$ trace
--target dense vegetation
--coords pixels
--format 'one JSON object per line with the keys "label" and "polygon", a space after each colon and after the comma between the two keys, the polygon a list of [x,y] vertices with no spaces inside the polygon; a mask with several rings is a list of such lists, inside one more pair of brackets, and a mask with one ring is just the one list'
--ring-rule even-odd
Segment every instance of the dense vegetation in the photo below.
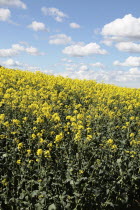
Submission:
{"label": "dense vegetation", "polygon": [[21,209],[26,210],[45,210],[49,209],[64,210],[87,210],[122,209],[133,208],[140,205],[140,97],[140,89],[121,88],[113,85],[99,84],[94,81],[90,81],[65,78],[58,76],[46,75],[40,72],[32,73],[27,71],[13,70],[1,67],[0,71],[0,171],[1,176],[0,185],[1,208],[4,210],[17,210]]}

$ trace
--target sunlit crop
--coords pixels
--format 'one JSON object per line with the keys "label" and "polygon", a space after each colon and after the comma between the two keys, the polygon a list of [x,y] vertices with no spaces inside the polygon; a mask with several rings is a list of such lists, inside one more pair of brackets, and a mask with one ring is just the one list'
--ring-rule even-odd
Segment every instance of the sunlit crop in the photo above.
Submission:
{"label": "sunlit crop", "polygon": [[60,210],[69,209],[85,210],[92,209],[116,209],[120,206],[125,208],[134,204],[140,203],[140,89],[118,87],[113,85],[99,84],[91,80],[74,80],[60,76],[47,75],[40,72],[31,73],[33,72],[7,69],[2,67],[0,70],[0,150],[1,168],[0,166],[1,180],[0,193],[3,209],[56,209]]}

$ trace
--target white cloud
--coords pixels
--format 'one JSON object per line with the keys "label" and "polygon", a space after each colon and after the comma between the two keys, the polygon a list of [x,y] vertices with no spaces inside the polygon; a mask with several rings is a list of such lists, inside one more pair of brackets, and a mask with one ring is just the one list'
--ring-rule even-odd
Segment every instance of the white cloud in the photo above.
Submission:
{"label": "white cloud", "polygon": [[71,28],[76,29],[80,28],[80,25],[76,23],[71,23],[69,24]]}
{"label": "white cloud", "polygon": [[[89,66],[88,67],[86,64],[83,64],[83,66],[85,65],[85,66],[85,70],[80,69],[80,66],[78,65],[75,67],[77,68],[69,69],[66,71],[60,74],[63,76],[73,78],[92,80],[96,80],[98,82],[102,82],[110,84],[115,84],[121,86],[136,87],[136,85],[139,89],[140,85],[140,70],[137,68],[132,68],[128,70],[122,71],[124,70],[116,70],[112,71],[102,70],[91,70]],[[86,67],[87,66],[87,68]]]}
{"label": "white cloud", "polygon": [[64,13],[58,9],[56,8],[50,8],[42,7],[41,10],[43,14],[47,16],[47,15],[51,16],[58,22],[63,22],[64,18],[65,18],[69,17]]}
{"label": "white cloud", "polygon": [[79,71],[82,72],[84,72],[88,70],[88,66],[84,64],[85,65],[81,65],[79,68]]}
{"label": "white cloud", "polygon": [[22,66],[22,64],[20,62],[16,61],[13,60],[13,59],[9,59],[5,61],[3,61],[3,64],[7,66],[11,67],[15,66],[14,67],[18,66]]}
{"label": "white cloud", "polygon": [[0,8],[0,21],[8,21],[10,19],[11,15],[11,13],[9,9],[6,9]]}
{"label": "white cloud", "polygon": [[26,48],[24,46],[17,44],[13,44],[11,48],[7,49],[0,49],[0,57],[10,57],[18,55],[22,52],[25,52],[31,55],[37,56],[38,55],[44,55],[44,53],[39,52],[38,49],[31,46]]}
{"label": "white cloud", "polygon": [[29,26],[28,24],[28,28],[30,28],[34,30],[35,31],[48,31],[44,23],[35,21],[33,21]]}
{"label": "white cloud", "polygon": [[35,71],[39,71],[42,69],[40,67],[32,66],[28,64],[19,62],[20,61],[16,61],[12,59],[8,59],[8,60],[2,62],[2,64],[6,66],[6,67],[13,68],[19,68],[24,70]]}
{"label": "white cloud", "polygon": [[138,44],[131,42],[121,42],[115,45],[118,50],[126,52],[135,53],[140,53],[140,44]]}
{"label": "white cloud", "polygon": [[77,44],[69,46],[65,48],[64,48],[62,52],[65,54],[72,56],[78,57],[91,55],[94,54],[107,54],[107,51],[103,49],[101,49],[99,45],[95,43],[91,43],[93,42],[90,43],[86,45],[82,44]]}
{"label": "white cloud", "polygon": [[71,37],[64,34],[59,34],[51,36],[50,37],[49,43],[51,44],[60,45],[60,44],[65,45],[71,43],[72,41]]}
{"label": "white cloud", "polygon": [[100,63],[101,62],[98,62],[90,64],[90,66],[94,67],[103,68],[105,67],[104,64]]}
{"label": "white cloud", "polygon": [[140,41],[140,18],[136,18],[134,17],[130,14],[127,14],[129,15],[125,15],[122,19],[117,19],[112,22],[109,23],[105,25],[102,29],[102,35],[106,36],[106,37],[110,36],[111,37],[116,37],[116,40],[121,37],[130,39],[134,40],[135,39],[139,39]]}
{"label": "white cloud", "polygon": [[19,54],[19,51],[16,50],[12,48],[10,49],[11,48],[7,49],[0,49],[0,57],[8,57],[15,56]]}
{"label": "white cloud", "polygon": [[22,9],[26,9],[27,7],[25,3],[24,3],[20,0],[0,0],[0,6],[10,6],[21,7]]}
{"label": "white cloud", "polygon": [[129,71],[130,74],[135,75],[139,75],[140,77],[140,70],[137,68],[131,68]]}
{"label": "white cloud", "polygon": [[118,61],[114,61],[114,63],[113,64],[117,66],[126,66],[139,67],[140,65],[140,57],[135,57],[131,56],[129,57],[123,62]]}
{"label": "white cloud", "polygon": [[106,44],[104,45],[111,46],[112,44],[112,40],[110,39],[103,39],[105,40],[101,41],[101,43]]}
{"label": "white cloud", "polygon": [[72,60],[67,58],[62,58],[61,61],[65,62],[72,63]]}
{"label": "white cloud", "polygon": [[31,47],[27,47],[25,50],[28,54],[36,56],[40,55],[44,55],[44,53],[40,53],[37,48]]}
{"label": "white cloud", "polygon": [[26,49],[21,45],[17,44],[13,44],[12,47],[12,49],[16,50],[17,52],[20,51],[24,51]]}

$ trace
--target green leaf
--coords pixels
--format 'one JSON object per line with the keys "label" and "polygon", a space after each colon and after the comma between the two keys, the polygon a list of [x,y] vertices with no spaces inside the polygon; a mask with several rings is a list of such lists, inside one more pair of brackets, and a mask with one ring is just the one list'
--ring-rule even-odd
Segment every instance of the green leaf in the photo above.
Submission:
{"label": "green leaf", "polygon": [[51,204],[48,208],[48,210],[56,210],[56,208],[55,204]]}
{"label": "green leaf", "polygon": [[122,161],[121,159],[117,159],[117,163],[120,167],[120,165]]}
{"label": "green leaf", "polygon": [[34,197],[38,195],[38,190],[34,190],[31,194],[32,197]]}

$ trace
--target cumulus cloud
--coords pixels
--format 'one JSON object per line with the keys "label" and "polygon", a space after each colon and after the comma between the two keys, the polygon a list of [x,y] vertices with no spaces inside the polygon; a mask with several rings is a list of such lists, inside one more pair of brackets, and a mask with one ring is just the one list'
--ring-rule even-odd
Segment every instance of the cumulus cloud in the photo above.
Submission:
{"label": "cumulus cloud", "polygon": [[98,62],[90,64],[90,66],[100,68],[104,68],[105,67],[104,64],[100,63],[101,62]]}
{"label": "cumulus cloud", "polygon": [[117,61],[119,60],[114,61],[114,63],[113,64],[117,66],[126,66],[139,67],[140,65],[140,57],[135,57],[131,56],[129,57],[123,62]]}
{"label": "cumulus cloud", "polygon": [[68,63],[72,63],[72,60],[67,58],[62,58],[61,61],[68,62]]}
{"label": "cumulus cloud", "polygon": [[18,55],[22,52],[25,52],[31,55],[37,56],[38,55],[44,55],[44,53],[39,52],[37,48],[31,46],[29,47],[25,47],[21,45],[17,44],[13,44],[11,48],[7,49],[0,49],[0,57],[10,57]]}
{"label": "cumulus cloud", "polygon": [[10,19],[11,15],[11,13],[9,9],[6,9],[0,8],[0,21],[8,21]]}
{"label": "cumulus cloud", "polygon": [[121,51],[133,53],[140,53],[140,44],[138,44],[131,42],[122,42],[118,43],[115,45],[118,50]]}
{"label": "cumulus cloud", "polygon": [[13,48],[5,49],[0,49],[0,57],[8,57],[15,56],[19,54],[19,51],[15,49],[12,47]]}
{"label": "cumulus cloud", "polygon": [[[140,18],[133,17],[131,14],[127,14],[129,15],[125,15],[123,18],[117,19],[107,24],[102,28],[102,32],[100,33],[104,36],[104,40],[101,42],[108,46],[111,46],[113,42],[119,42],[114,46],[120,51],[132,53],[140,53],[140,44],[138,43],[134,43],[133,41],[138,42],[136,41],[140,41]],[[117,60],[116,64],[118,65],[119,63]]]}
{"label": "cumulus cloud", "polygon": [[10,6],[19,7],[23,9],[26,9],[27,7],[25,3],[24,3],[20,0],[0,0],[0,6]]}
{"label": "cumulus cloud", "polygon": [[44,55],[44,53],[40,52],[39,52],[37,48],[30,46],[32,47],[29,47],[25,48],[25,52],[26,52],[31,55],[36,56],[40,55]]}
{"label": "cumulus cloud", "polygon": [[33,29],[35,31],[48,31],[48,30],[45,25],[45,24],[41,22],[34,21],[29,25],[26,27]]}
{"label": "cumulus cloud", "polygon": [[50,36],[49,44],[61,45],[65,45],[71,43],[72,41],[71,37],[64,34],[58,34],[56,35]]}
{"label": "cumulus cloud", "polygon": [[4,66],[5,65],[11,67],[22,66],[22,64],[18,61],[14,61],[13,59],[9,59],[5,61],[3,61]]}
{"label": "cumulus cloud", "polygon": [[94,54],[107,54],[107,51],[103,49],[101,49],[99,45],[95,43],[92,43],[92,42],[88,44],[87,45],[78,43],[79,44],[72,45],[65,48],[64,48],[62,52],[65,54],[69,55],[70,56],[80,57],[84,56],[88,56]]}
{"label": "cumulus cloud", "polygon": [[125,37],[140,38],[140,18],[136,18],[134,17],[130,14],[127,15],[126,15],[121,19],[117,19],[112,22],[105,25],[102,30],[102,34],[106,36],[110,35],[111,36],[118,36]]}
{"label": "cumulus cloud", "polygon": [[76,29],[80,28],[80,25],[76,23],[72,22],[74,23],[71,23],[69,24],[71,28]]}
{"label": "cumulus cloud", "polygon": [[102,82],[110,84],[115,84],[121,86],[136,87],[136,85],[139,89],[140,85],[140,70],[137,68],[131,68],[128,70],[122,71],[124,70],[114,70],[110,71],[106,70],[91,70],[91,69],[87,64],[83,64],[80,69],[80,65],[76,65],[75,68],[72,69],[72,67],[70,70],[66,68],[66,71],[60,74],[63,76],[73,78],[92,80],[96,80],[98,82]]}
{"label": "cumulus cloud", "polygon": [[85,65],[81,65],[79,68],[79,71],[82,72],[84,72],[88,70],[88,66],[84,64]]}
{"label": "cumulus cloud", "polygon": [[36,66],[32,66],[28,64],[19,62],[20,61],[16,61],[12,59],[8,59],[8,60],[2,62],[2,66],[3,65],[10,68],[19,68],[24,70],[35,71],[40,71],[41,69],[41,68]]}
{"label": "cumulus cloud", "polygon": [[107,46],[111,46],[113,41],[110,39],[105,39],[100,42],[104,44]]}
{"label": "cumulus cloud", "polygon": [[58,9],[56,8],[52,8],[42,7],[41,9],[42,13],[46,16],[49,15],[47,16],[51,16],[58,22],[63,22],[64,19],[68,17],[67,15]]}
{"label": "cumulus cloud", "polygon": [[12,47],[12,49],[16,50],[17,52],[24,51],[25,50],[24,46],[23,46],[19,44],[13,44]]}

